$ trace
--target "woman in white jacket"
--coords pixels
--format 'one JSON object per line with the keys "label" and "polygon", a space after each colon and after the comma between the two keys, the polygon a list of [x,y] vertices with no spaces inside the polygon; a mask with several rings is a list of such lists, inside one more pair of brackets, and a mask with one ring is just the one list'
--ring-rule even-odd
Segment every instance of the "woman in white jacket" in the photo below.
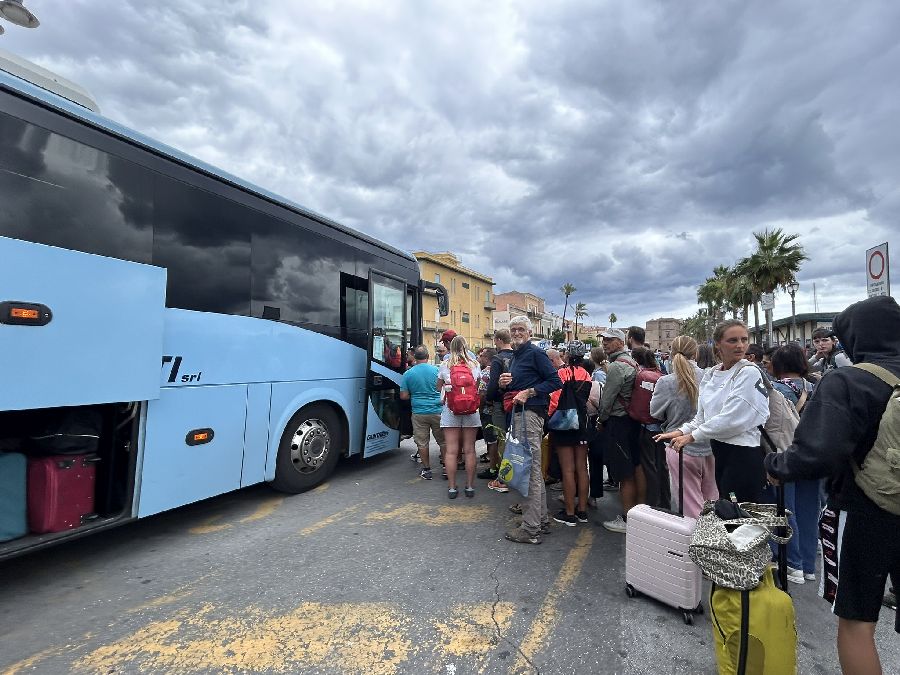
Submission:
{"label": "woman in white jacket", "polygon": [[697,412],[693,419],[676,430],[656,436],[657,440],[671,440],[673,448],[678,451],[688,444],[709,441],[715,461],[716,484],[720,495],[726,497],[733,492],[739,501],[761,502],[766,481],[759,428],[768,418],[768,394],[760,370],[744,358],[749,341],[748,329],[742,321],[728,320],[716,327],[713,337],[716,349],[722,361],[721,365],[707,371],[701,383]]}

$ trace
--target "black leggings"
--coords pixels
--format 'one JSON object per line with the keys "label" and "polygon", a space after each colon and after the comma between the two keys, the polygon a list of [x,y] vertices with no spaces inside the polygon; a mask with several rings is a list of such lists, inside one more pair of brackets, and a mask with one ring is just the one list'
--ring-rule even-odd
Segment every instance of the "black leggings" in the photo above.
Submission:
{"label": "black leggings", "polygon": [[764,454],[761,447],[741,446],[710,439],[715,462],[715,476],[720,498],[728,498],[731,491],[735,494],[738,501],[761,503],[766,482],[766,474],[763,460]]}

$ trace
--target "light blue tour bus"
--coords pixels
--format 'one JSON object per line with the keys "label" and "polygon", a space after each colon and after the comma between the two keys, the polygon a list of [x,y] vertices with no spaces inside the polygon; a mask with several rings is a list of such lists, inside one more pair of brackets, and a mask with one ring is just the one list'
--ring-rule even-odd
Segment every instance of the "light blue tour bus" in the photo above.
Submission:
{"label": "light blue tour bus", "polygon": [[370,457],[399,446],[402,413],[398,393],[406,348],[421,343],[421,294],[434,292],[446,314],[446,292],[440,285],[422,281],[415,257],[310,211],[102,117],[83,89],[9,59],[0,70],[0,439],[8,452],[55,408],[101,410],[94,517],[68,531],[27,535],[0,543],[0,559],[264,481],[293,494],[322,483],[342,455]]}

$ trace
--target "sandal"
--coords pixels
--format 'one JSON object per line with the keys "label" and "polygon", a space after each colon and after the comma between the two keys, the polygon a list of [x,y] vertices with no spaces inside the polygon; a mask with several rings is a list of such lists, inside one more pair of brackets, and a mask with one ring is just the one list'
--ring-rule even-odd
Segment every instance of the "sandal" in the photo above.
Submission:
{"label": "sandal", "polygon": [[450,488],[449,490],[448,488],[448,498],[451,499],[456,499],[458,495],[458,489],[454,488]]}
{"label": "sandal", "polygon": [[470,487],[466,487],[464,490],[465,496],[468,498],[473,498],[475,494],[474,488]]}

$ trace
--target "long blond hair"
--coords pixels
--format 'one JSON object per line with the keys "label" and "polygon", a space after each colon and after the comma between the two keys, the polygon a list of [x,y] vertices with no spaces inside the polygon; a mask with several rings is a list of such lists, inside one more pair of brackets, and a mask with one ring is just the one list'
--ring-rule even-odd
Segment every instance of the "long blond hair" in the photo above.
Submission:
{"label": "long blond hair", "polygon": [[468,355],[468,344],[463,336],[458,335],[451,340],[450,349],[449,367],[461,364],[466,364],[471,368],[477,365],[477,362],[471,360]]}
{"label": "long blond hair", "polygon": [[671,345],[672,361],[679,391],[686,395],[695,407],[698,401],[699,389],[696,379],[694,367],[690,362],[696,360],[698,352],[697,342],[692,338],[686,335],[682,335],[675,338]]}

